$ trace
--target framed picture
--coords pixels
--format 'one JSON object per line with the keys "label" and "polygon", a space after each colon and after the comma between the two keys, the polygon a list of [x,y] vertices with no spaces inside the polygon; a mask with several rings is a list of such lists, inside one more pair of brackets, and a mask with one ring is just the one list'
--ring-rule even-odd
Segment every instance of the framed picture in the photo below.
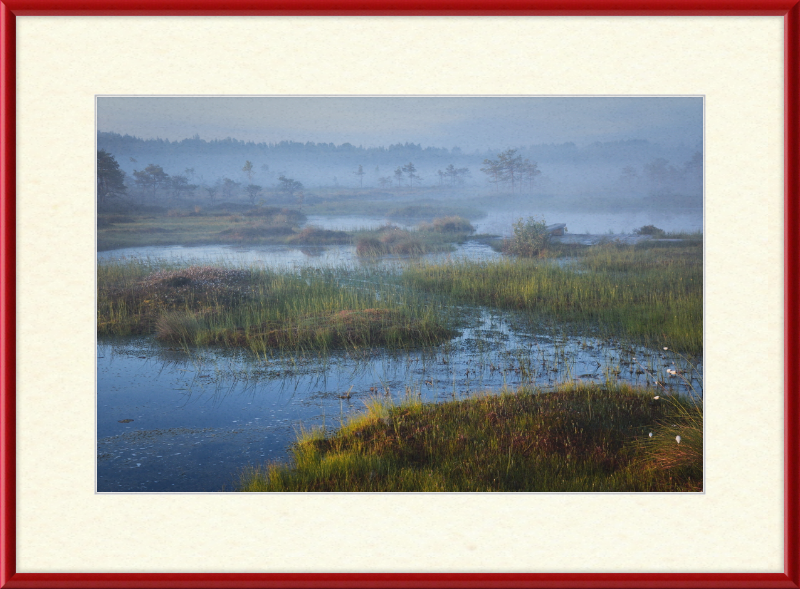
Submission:
{"label": "framed picture", "polygon": [[[1,586],[467,586],[798,586],[797,549],[797,242],[798,5],[505,5],[501,6],[288,4],[204,6],[100,4],[44,7],[12,2],[2,5],[3,521]],[[453,467],[423,462],[443,447]],[[301,470],[302,457],[314,455],[316,472]],[[218,493],[214,490],[273,490],[279,493]]]}

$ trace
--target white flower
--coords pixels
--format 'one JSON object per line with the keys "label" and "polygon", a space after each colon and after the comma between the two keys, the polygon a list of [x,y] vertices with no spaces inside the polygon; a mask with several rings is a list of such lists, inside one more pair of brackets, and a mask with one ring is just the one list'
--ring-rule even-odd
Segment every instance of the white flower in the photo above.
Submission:
{"label": "white flower", "polygon": [[668,347],[663,347],[663,350],[666,350],[664,351],[668,350]]}
{"label": "white flower", "polygon": [[681,436],[679,435],[677,436],[676,437],[676,441],[679,445],[681,442]]}
{"label": "white flower", "polygon": [[660,396],[656,396],[655,395],[654,400],[659,400],[660,398]]}
{"label": "white flower", "polygon": [[649,434],[650,439],[651,438],[653,437],[653,433],[651,431]]}

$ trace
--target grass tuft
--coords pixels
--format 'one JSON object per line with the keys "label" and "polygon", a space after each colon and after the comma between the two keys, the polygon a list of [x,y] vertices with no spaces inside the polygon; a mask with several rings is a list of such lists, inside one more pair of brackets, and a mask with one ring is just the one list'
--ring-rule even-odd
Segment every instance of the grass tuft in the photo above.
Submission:
{"label": "grass tuft", "polygon": [[[241,491],[542,491],[702,491],[702,408],[680,399],[654,400],[655,391],[620,385],[568,384],[548,393],[528,389],[481,395],[465,400],[426,405],[414,399],[398,405],[379,400],[367,406],[365,413],[349,420],[337,432],[326,436],[321,430],[302,432],[292,451],[292,463],[251,467],[241,474]],[[675,431],[681,432],[682,443],[662,444]]]}
{"label": "grass tuft", "polygon": [[121,262],[98,266],[98,335],[155,334],[159,340],[185,345],[245,347],[259,353],[274,349],[321,349],[380,347],[407,348],[434,345],[453,337],[444,309],[412,293],[398,293],[389,286],[364,289],[362,280],[345,270],[304,270],[300,273],[204,266],[155,269],[142,262]]}
{"label": "grass tuft", "polygon": [[420,264],[407,268],[402,278],[410,288],[438,293],[455,301],[527,311],[535,321],[568,325],[572,330],[596,335],[622,337],[650,347],[667,346],[679,352],[695,355],[702,355],[702,303],[703,297],[702,242],[685,244],[668,243],[663,247],[623,245],[614,243],[583,249],[573,263],[562,264],[549,260],[510,258],[488,262],[461,260],[446,263]]}

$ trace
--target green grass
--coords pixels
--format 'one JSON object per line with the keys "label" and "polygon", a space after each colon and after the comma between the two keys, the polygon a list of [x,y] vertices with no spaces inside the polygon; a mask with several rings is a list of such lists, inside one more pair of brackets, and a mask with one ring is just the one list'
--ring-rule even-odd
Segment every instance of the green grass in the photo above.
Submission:
{"label": "green grass", "polygon": [[[140,215],[104,214],[98,216],[97,242],[99,251],[122,248],[161,245],[254,244],[307,245],[341,245],[356,244],[361,239],[375,237],[393,241],[389,247],[382,248],[381,254],[417,255],[452,250],[454,242],[460,242],[474,230],[464,217],[455,216],[436,218],[430,223],[422,223],[419,231],[411,232],[390,227],[374,230],[339,231],[310,226],[298,227],[307,218],[299,211],[274,207],[258,207],[249,209],[238,212],[220,208],[207,211],[175,210],[160,214]],[[392,229],[392,235],[386,235]]]}
{"label": "green grass", "polygon": [[376,347],[403,348],[433,345],[456,335],[447,326],[445,310],[420,297],[385,286],[364,287],[365,276],[355,276],[349,271],[303,269],[300,273],[204,266],[176,267],[154,267],[144,262],[119,262],[98,266],[98,335],[155,334],[158,339],[179,345],[244,347],[260,354],[275,350],[363,348]]}
{"label": "green grass", "polygon": [[292,450],[291,464],[272,464],[246,469],[241,476],[240,491],[515,491],[540,492],[639,491],[702,491],[702,406],[673,397],[655,399],[659,392],[622,385],[578,385],[564,385],[554,392],[544,393],[528,389],[437,404],[425,404],[411,400],[399,406],[375,400],[364,414],[351,419],[329,437],[320,431],[302,432]]}
{"label": "green grass", "polygon": [[220,243],[285,243],[301,241],[298,225],[305,221],[305,216],[297,210],[273,207],[242,207],[242,212],[232,212],[221,208],[206,210],[197,207],[191,210],[171,210],[164,213],[135,215],[103,214],[98,216],[97,242],[99,251],[128,247],[160,245],[198,245]]}
{"label": "green grass", "polygon": [[703,294],[702,289],[702,242],[685,244],[666,241],[661,248],[649,243],[643,247],[612,244],[581,249],[573,264],[559,264],[552,261],[512,258],[488,262],[465,261],[411,266],[404,272],[403,279],[408,286],[418,290],[436,292],[452,300],[501,308],[524,310],[537,320],[568,325],[576,331],[609,337],[622,337],[650,347],[667,346],[676,351],[693,355],[702,355]]}

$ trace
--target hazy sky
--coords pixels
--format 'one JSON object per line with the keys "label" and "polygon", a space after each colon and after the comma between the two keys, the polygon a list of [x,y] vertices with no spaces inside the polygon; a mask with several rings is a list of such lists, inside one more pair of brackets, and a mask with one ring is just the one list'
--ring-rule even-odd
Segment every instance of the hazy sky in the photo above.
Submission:
{"label": "hazy sky", "polygon": [[144,138],[182,139],[198,134],[203,140],[229,137],[256,142],[276,142],[284,140],[342,143],[346,142],[367,147],[409,142],[438,147],[458,146],[467,151],[513,147],[532,144],[574,142],[580,146],[596,141],[612,141],[624,139],[645,139],[666,145],[686,144],[693,146],[702,141],[703,100],[699,97],[684,98],[646,97],[628,98],[606,97],[501,97],[334,97],[98,97],[97,102],[97,130],[128,134]]}

